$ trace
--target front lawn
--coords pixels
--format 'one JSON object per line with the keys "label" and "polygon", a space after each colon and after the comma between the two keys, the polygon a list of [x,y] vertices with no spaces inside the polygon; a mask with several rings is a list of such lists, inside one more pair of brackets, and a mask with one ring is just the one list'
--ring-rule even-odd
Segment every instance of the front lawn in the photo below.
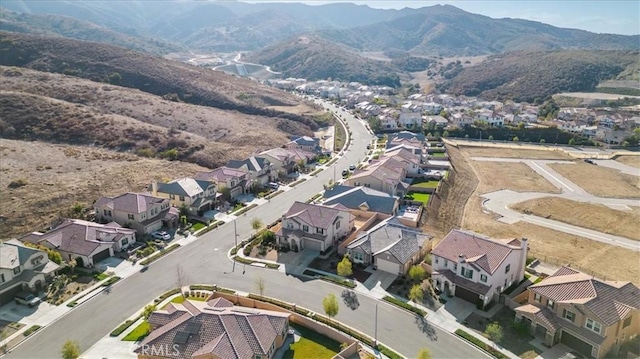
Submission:
{"label": "front lawn", "polygon": [[433,152],[428,154],[434,158],[445,158],[446,156],[447,155],[443,152]]}
{"label": "front lawn", "polygon": [[205,228],[205,224],[204,224],[200,222],[196,222],[191,228],[193,232],[195,232],[201,229]]}
{"label": "front lawn", "polygon": [[151,330],[151,326],[147,320],[144,320],[144,321],[123,338],[122,341],[138,341],[143,339],[149,334]]}
{"label": "front lawn", "polygon": [[405,199],[407,199],[421,202],[425,204],[425,206],[428,202],[431,195],[432,194],[413,192],[409,192],[405,197]]}
{"label": "front lawn", "polygon": [[439,181],[429,180],[416,180],[412,182],[411,185],[412,186],[423,188],[437,188]]}
{"label": "front lawn", "polygon": [[317,359],[332,358],[340,351],[340,343],[307,328],[296,324],[289,325],[301,334],[298,341],[290,345],[289,350],[286,351],[283,356],[284,359],[291,359],[295,358],[304,359],[313,358]]}

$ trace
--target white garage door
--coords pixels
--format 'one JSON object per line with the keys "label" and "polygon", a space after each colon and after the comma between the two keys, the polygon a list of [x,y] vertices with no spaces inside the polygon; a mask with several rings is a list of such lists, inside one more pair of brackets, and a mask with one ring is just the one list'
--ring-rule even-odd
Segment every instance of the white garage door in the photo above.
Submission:
{"label": "white garage door", "polygon": [[304,247],[305,249],[321,251],[323,250],[322,247],[322,242],[305,238]]}
{"label": "white garage door", "polygon": [[377,269],[385,271],[394,274],[398,274],[400,270],[400,264],[396,263],[379,258],[376,258]]}

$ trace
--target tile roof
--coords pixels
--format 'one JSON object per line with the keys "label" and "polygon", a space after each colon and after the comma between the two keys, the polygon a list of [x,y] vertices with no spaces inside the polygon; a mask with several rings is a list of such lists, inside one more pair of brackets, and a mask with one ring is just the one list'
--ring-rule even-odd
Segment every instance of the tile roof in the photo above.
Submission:
{"label": "tile roof", "polygon": [[229,179],[234,178],[244,178],[246,175],[246,173],[242,171],[236,169],[223,166],[207,172],[197,172],[194,178],[199,180],[203,180],[219,182],[220,181],[225,182]]}
{"label": "tile roof", "polygon": [[339,203],[348,208],[353,209],[358,209],[364,205],[371,211],[392,215],[397,206],[398,198],[387,193],[361,186],[355,187],[340,185],[336,185],[332,188],[328,189],[323,193],[326,200],[322,203],[329,205]]}
{"label": "tile roof", "polygon": [[466,262],[477,266],[489,274],[493,274],[495,271],[513,250],[521,250],[521,246],[515,246],[475,233],[454,229],[448,233],[438,245],[432,250],[432,254],[457,263],[459,255],[464,255],[466,258]]}
{"label": "tile roof", "polygon": [[164,356],[172,358],[189,358],[206,354],[212,354],[216,357],[226,359],[239,359],[252,358],[256,355],[266,356],[277,338],[288,326],[288,313],[278,312],[233,306],[231,302],[221,297],[207,302],[192,302],[188,300],[181,305],[171,304],[164,310],[152,313],[149,319],[150,323],[161,326],[155,328],[143,341],[135,352],[140,353],[144,346],[166,346],[172,349],[174,344],[178,346],[178,352],[168,351]]}
{"label": "tile roof", "polygon": [[566,266],[560,268],[552,275],[540,282],[529,287],[532,291],[557,302],[572,303],[585,308],[602,321],[608,325],[613,324],[625,318],[630,311],[640,309],[640,289],[629,282],[611,282],[603,281]]}
{"label": "tile roof", "polygon": [[111,198],[112,197],[102,197],[95,202],[94,207],[99,208],[106,207],[111,209],[128,213],[144,213],[154,205],[168,201],[167,199],[155,197],[148,193],[126,193],[119,196]]}
{"label": "tile roof", "polygon": [[490,291],[491,287],[483,284],[471,281],[463,277],[460,277],[450,270],[441,270],[433,272],[432,277],[435,276],[442,275],[457,286],[463,287],[473,292],[478,294],[485,295]]}
{"label": "tile roof", "polygon": [[533,314],[537,321],[543,323],[547,329],[553,332],[557,331],[560,325],[557,323],[555,314],[549,309],[545,307],[539,307],[531,304],[527,304],[516,308],[515,309],[516,312],[523,312]]}
{"label": "tile roof", "polygon": [[375,178],[384,183],[399,183],[404,177],[403,171],[405,167],[402,163],[395,159],[387,157],[375,162],[367,168],[363,170],[356,170],[352,176],[346,181],[349,183],[354,183],[356,179],[369,177],[370,176]]}
{"label": "tile roof", "polygon": [[405,263],[413,257],[420,249],[425,241],[430,238],[428,235],[396,222],[391,218],[383,221],[366,232],[362,234],[346,247],[349,249],[361,248],[364,252],[375,256],[381,253],[388,252],[393,256],[401,263]]}
{"label": "tile roof", "polygon": [[285,218],[296,218],[308,224],[313,227],[328,229],[336,220],[340,218],[340,214],[345,211],[342,210],[321,205],[303,203],[303,202],[296,201],[290,208],[285,215]]}

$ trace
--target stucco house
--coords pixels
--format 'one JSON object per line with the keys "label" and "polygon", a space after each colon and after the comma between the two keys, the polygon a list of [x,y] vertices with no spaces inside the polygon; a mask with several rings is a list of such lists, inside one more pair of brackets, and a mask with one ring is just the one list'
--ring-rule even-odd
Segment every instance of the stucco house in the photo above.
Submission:
{"label": "stucco house", "polygon": [[291,173],[295,172],[295,170],[297,163],[295,154],[291,150],[284,148],[274,148],[260,153],[259,156],[263,157],[268,159],[272,166],[273,171],[275,171],[279,177],[284,177]]}
{"label": "stucco house", "polygon": [[404,195],[409,185],[403,181],[406,177],[406,164],[391,157],[385,157],[373,163],[368,167],[362,170],[356,170],[353,175],[344,182],[347,185],[355,187],[362,186],[384,192],[394,196]]}
{"label": "stucco house", "polygon": [[422,128],[422,116],[420,112],[405,112],[400,114],[398,118],[398,122],[402,128],[414,130],[418,130]]}
{"label": "stucco house", "polygon": [[516,320],[522,323],[548,346],[552,346],[558,343],[564,344],[588,357],[602,358],[611,353],[615,356],[622,345],[640,334],[640,288],[629,282],[603,281],[569,267],[561,267],[555,273],[538,283],[530,286],[528,290],[528,304],[516,308]]}
{"label": "stucco house", "polygon": [[317,154],[322,153],[322,149],[320,139],[318,138],[306,136],[299,137],[294,137],[290,142],[285,145],[286,148],[299,149]]}
{"label": "stucco house", "polygon": [[152,182],[150,189],[151,195],[162,198],[169,199],[171,205],[177,208],[186,208],[189,214],[196,216],[201,216],[205,212],[214,209],[221,194],[217,192],[216,184],[212,182],[185,177],[185,178],[175,180],[164,183]]}
{"label": "stucco house", "polygon": [[225,167],[239,170],[248,174],[247,178],[251,185],[258,185],[263,186],[277,178],[277,174],[272,172],[272,166],[269,160],[266,157],[253,156],[242,160],[230,160]]}
{"label": "stucco house", "polygon": [[347,252],[351,259],[355,263],[361,263],[365,265],[373,265],[376,269],[399,275],[407,273],[411,266],[420,262],[426,253],[428,242],[431,237],[423,233],[412,228],[404,226],[392,218],[390,218],[380,223],[364,233],[362,233],[353,241],[347,247]]}
{"label": "stucco house", "polygon": [[399,198],[386,193],[362,186],[355,187],[340,185],[336,185],[327,189],[323,194],[324,199],[323,204],[328,205],[332,205],[339,204],[351,210],[355,210],[367,212],[374,212],[392,215],[397,213],[399,205]]}
{"label": "stucco house", "polygon": [[135,230],[139,236],[144,236],[160,229],[164,226],[172,226],[177,224],[177,217],[176,213],[170,211],[170,203],[169,199],[157,197],[147,193],[126,193],[116,197],[102,197],[95,202],[93,206],[96,214],[96,219],[101,223],[115,222],[124,227],[129,227]]}
{"label": "stucco house", "polygon": [[148,319],[152,331],[134,350],[139,359],[162,358],[242,359],[270,359],[284,343],[289,329],[289,313],[242,307],[237,307],[231,302],[223,298],[215,298],[206,302],[186,300],[182,303],[169,303],[165,308],[153,312]]}
{"label": "stucco house", "polygon": [[245,193],[249,188],[250,182],[248,173],[240,170],[223,166],[207,172],[199,172],[193,177],[198,180],[205,180],[214,183],[216,186],[218,191],[222,193],[224,190],[228,190],[230,199],[233,199]]}
{"label": "stucco house", "polygon": [[14,297],[18,292],[25,291],[36,292],[44,290],[48,281],[59,267],[56,263],[50,261],[46,252],[38,249],[32,248],[26,246],[18,240],[13,239],[4,242],[0,241],[0,305],[5,304],[12,301]]}
{"label": "stucco house", "polygon": [[329,206],[305,203],[296,201],[283,216],[281,227],[276,234],[276,241],[279,247],[288,247],[294,250],[299,250],[308,249],[320,251],[324,251],[336,244],[350,233],[354,227],[354,222],[355,216],[349,213],[349,209],[339,204]]}
{"label": "stucco house", "polygon": [[436,247],[431,251],[432,279],[434,286],[446,295],[459,297],[475,304],[480,308],[484,308],[493,301],[497,301],[501,293],[512,285],[520,282],[524,277],[528,247],[528,242],[526,238],[503,241],[496,240],[473,232],[454,229],[448,233]]}
{"label": "stucco house", "polygon": [[116,252],[123,251],[136,241],[136,230],[121,227],[118,223],[101,224],[77,219],[67,219],[57,227],[45,233],[33,232],[17,239],[21,241],[36,244],[58,252],[65,261],[75,260],[85,267],[93,267],[97,262],[110,257]]}

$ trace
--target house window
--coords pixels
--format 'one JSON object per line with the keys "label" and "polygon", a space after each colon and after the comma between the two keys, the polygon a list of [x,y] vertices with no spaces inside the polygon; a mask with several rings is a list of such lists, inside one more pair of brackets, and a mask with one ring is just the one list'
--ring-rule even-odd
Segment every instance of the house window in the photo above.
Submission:
{"label": "house window", "polygon": [[508,281],[505,277],[504,284],[505,289],[507,286]]}
{"label": "house window", "polygon": [[132,214],[128,214],[128,219],[130,220],[134,220],[134,215]]}
{"label": "house window", "polygon": [[41,264],[42,258],[43,257],[36,257],[38,258],[34,258],[31,262],[33,266],[37,266]]}
{"label": "house window", "polygon": [[534,301],[539,302],[541,302],[541,295],[537,293],[534,293]]}
{"label": "house window", "polygon": [[510,269],[510,264],[508,264],[505,269],[505,273],[509,273]]}
{"label": "house window", "polygon": [[457,271],[457,263],[454,263],[453,269],[455,270],[453,271]]}
{"label": "house window", "polygon": [[576,321],[575,320],[575,313],[572,312],[568,310],[564,309],[563,312],[563,318],[564,318],[572,322]]}
{"label": "house window", "polygon": [[0,273],[0,283],[4,283],[6,281],[5,278],[4,273]]}
{"label": "house window", "polygon": [[364,257],[362,253],[358,252],[352,252],[354,260],[364,261]]}
{"label": "house window", "polygon": [[291,222],[287,222],[287,228],[289,229],[293,229],[293,224]]}
{"label": "house window", "polygon": [[632,318],[631,316],[627,318],[623,321],[623,325],[622,327],[623,329],[627,327],[631,324]]}
{"label": "house window", "polygon": [[444,265],[445,268],[448,267],[448,262],[449,261],[445,260]]}
{"label": "house window", "polygon": [[316,233],[319,234],[325,234],[326,232],[324,228],[316,228]]}
{"label": "house window", "polygon": [[303,229],[304,232],[309,232],[309,227],[307,225],[303,225],[302,229]]}
{"label": "house window", "polygon": [[549,299],[547,301],[547,307],[551,308],[552,309],[554,308],[555,302],[553,300]]}
{"label": "house window", "polygon": [[587,318],[585,325],[586,328],[591,330],[597,333],[600,333],[601,331],[601,327],[600,323],[597,322],[592,320],[592,319]]}
{"label": "house window", "polygon": [[337,221],[335,227],[336,229],[340,227],[340,221]]}
{"label": "house window", "polygon": [[124,238],[122,241],[122,244],[123,246],[128,244],[128,238]]}
{"label": "house window", "polygon": [[170,194],[170,198],[171,200],[175,200],[175,195],[174,194]]}
{"label": "house window", "polygon": [[439,259],[436,257],[435,259],[435,263],[438,264],[439,263]]}
{"label": "house window", "polygon": [[179,201],[184,202],[185,201],[185,197],[183,196],[179,196]]}
{"label": "house window", "polygon": [[463,277],[471,279],[472,277],[473,279],[473,270],[467,269],[466,270],[463,266],[462,271],[462,273],[461,273]]}
{"label": "house window", "polygon": [[483,274],[481,274],[480,277],[481,282],[485,282],[486,284],[487,280],[487,276]]}
{"label": "house window", "polygon": [[20,267],[16,267],[13,269],[13,273],[15,274],[19,274],[21,270]]}

